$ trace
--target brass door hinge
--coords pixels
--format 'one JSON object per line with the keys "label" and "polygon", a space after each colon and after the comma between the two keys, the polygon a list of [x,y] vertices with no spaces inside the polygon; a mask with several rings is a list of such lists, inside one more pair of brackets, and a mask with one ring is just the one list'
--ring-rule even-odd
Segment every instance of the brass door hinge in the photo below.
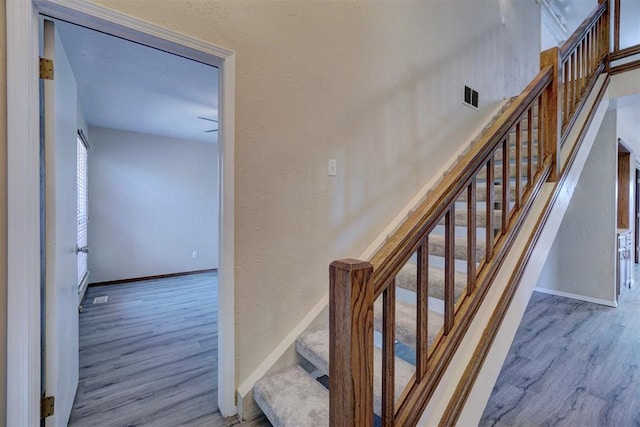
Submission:
{"label": "brass door hinge", "polygon": [[52,60],[45,58],[40,58],[40,69],[39,73],[40,79],[53,80],[54,76],[54,65]]}
{"label": "brass door hinge", "polygon": [[54,413],[54,404],[55,400],[54,396],[47,396],[41,398],[41,419],[43,419],[53,415]]}

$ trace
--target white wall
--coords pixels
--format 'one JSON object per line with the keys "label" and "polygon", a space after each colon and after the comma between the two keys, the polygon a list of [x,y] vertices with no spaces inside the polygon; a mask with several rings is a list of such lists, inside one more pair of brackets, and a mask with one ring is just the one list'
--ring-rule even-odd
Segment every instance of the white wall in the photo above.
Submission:
{"label": "white wall", "polygon": [[[91,150],[89,154],[89,266],[91,283],[207,269],[217,268],[218,211],[217,166],[217,145],[172,138],[91,127]],[[198,259],[192,259],[192,251],[199,251]]]}
{"label": "white wall", "polygon": [[[408,2],[310,2],[218,1],[196,2],[155,1],[152,8],[147,0],[92,0],[97,3],[236,51],[235,261],[237,384],[241,383],[328,291],[328,264],[336,258],[359,256],[400,210],[436,172],[503,97],[517,95],[539,70],[540,10],[535,1],[494,0],[478,1],[463,0]],[[481,109],[479,113],[462,105],[462,90],[464,81],[480,91]],[[338,177],[327,177],[327,159],[337,159]]]}
{"label": "white wall", "polygon": [[617,159],[616,111],[609,111],[605,116],[574,193],[537,284],[538,290],[611,305],[615,305],[616,297],[616,202]]}
{"label": "white wall", "polygon": [[622,139],[634,152],[636,156],[640,155],[640,95],[633,95],[629,97],[631,102],[628,104],[622,106],[618,106],[617,111],[617,131],[618,137]]}
{"label": "white wall", "polygon": [[77,103],[77,127],[78,129],[83,131],[84,135],[88,138],[89,136],[89,126],[87,122],[83,107],[80,100],[78,98]]}
{"label": "white wall", "polygon": [[542,0],[541,5],[541,51],[554,47],[560,46],[571,34],[568,30],[566,19],[560,7],[555,0]]}

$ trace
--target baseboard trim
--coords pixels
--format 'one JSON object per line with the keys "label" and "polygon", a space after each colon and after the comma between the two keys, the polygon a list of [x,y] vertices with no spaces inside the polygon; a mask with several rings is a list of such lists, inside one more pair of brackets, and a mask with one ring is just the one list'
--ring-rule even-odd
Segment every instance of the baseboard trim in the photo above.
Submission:
{"label": "baseboard trim", "polygon": [[110,281],[98,282],[88,284],[88,287],[99,286],[104,286],[111,285],[128,283],[140,281],[154,280],[175,277],[188,275],[201,273],[214,272],[218,271],[217,267],[212,269],[208,269],[182,272],[171,273],[158,275],[133,278],[122,279]]}
{"label": "baseboard trim", "polygon": [[88,270],[82,280],[81,284],[79,287],[78,296],[78,300],[79,310],[83,309],[82,308],[82,304],[85,296],[88,289],[89,283],[88,285],[90,272]]}
{"label": "baseboard trim", "polygon": [[603,305],[611,307],[617,307],[617,302],[608,300],[590,297],[571,293],[550,289],[536,287],[533,291],[566,298],[568,298],[596,304]]}

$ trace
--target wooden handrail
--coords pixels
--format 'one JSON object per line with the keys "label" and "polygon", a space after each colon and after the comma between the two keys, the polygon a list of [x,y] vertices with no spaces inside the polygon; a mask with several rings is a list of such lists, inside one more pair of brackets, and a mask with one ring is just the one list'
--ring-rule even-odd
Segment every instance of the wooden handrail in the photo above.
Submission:
{"label": "wooden handrail", "polygon": [[594,10],[581,24],[567,40],[562,45],[559,49],[560,59],[565,60],[571,51],[573,51],[575,48],[585,36],[588,32],[598,21],[600,17],[604,14],[607,9],[608,3],[605,1],[599,1],[598,5]]}
{"label": "wooden handrail", "polygon": [[609,61],[614,61],[625,58],[629,56],[640,54],[640,44],[632,46],[626,48],[615,51],[609,54]]}
{"label": "wooden handrail", "polygon": [[633,70],[639,69],[640,67],[640,60],[630,62],[610,68],[609,73],[610,75],[614,75],[622,73]]}
{"label": "wooden handrail", "polygon": [[[559,120],[561,124],[561,141],[565,141],[569,130],[573,125],[575,119],[582,108],[586,93],[590,91],[598,76],[605,68],[604,60],[607,56],[609,51],[609,31],[610,25],[608,1],[600,1],[597,7],[572,35],[558,50],[558,57],[557,61],[559,73],[558,78],[559,86],[558,98],[561,102],[560,106],[561,114]],[[543,63],[555,62],[555,58],[543,54]]]}
{"label": "wooden handrail", "polygon": [[472,357],[440,422],[439,426],[446,427],[456,425],[463,408],[484,363],[513,297],[537,242],[548,219],[555,202],[560,196],[564,183],[573,164],[595,114],[607,88],[609,80],[605,80],[587,117],[580,130],[577,140],[560,172],[560,176],[547,203],[535,227],[535,231],[524,251],[520,257],[505,289],[483,333],[482,338]]}
{"label": "wooden handrail", "polygon": [[[485,294],[492,279],[510,247],[532,201],[549,174],[554,156],[544,151],[552,145],[546,144],[537,120],[533,120],[535,110],[555,109],[554,105],[544,106],[542,102],[553,82],[553,66],[547,66],[542,69],[521,95],[516,98],[474,147],[470,149],[427,199],[374,255],[369,263],[355,260],[333,262],[331,269],[330,327],[331,331],[330,377],[341,384],[330,385],[331,390],[341,390],[333,396],[365,395],[356,380],[368,381],[373,367],[362,360],[364,344],[354,340],[370,328],[356,321],[366,307],[371,309],[378,296],[383,295],[382,396],[381,415],[384,426],[416,422],[416,409],[423,407],[424,401],[433,391],[462,339]],[[394,344],[395,276],[416,249],[418,253],[417,323],[416,372],[397,404],[394,378]],[[473,266],[468,277],[466,296],[456,303],[454,289],[455,203],[463,195],[474,201],[477,177],[486,168],[487,175],[486,193],[488,225],[486,246],[488,251],[480,268],[476,271],[477,258],[474,227],[467,234],[467,265]],[[445,223],[445,251],[444,326],[432,344],[433,350],[428,346],[427,323],[428,232],[444,218]],[[527,168],[532,179],[516,189],[514,200],[509,193],[510,133],[522,133],[521,122],[527,120]],[[360,400],[349,397],[347,404],[342,400],[331,406],[331,425],[345,425],[337,420],[363,419],[362,407],[355,404]],[[494,239],[493,224],[494,213],[493,192],[494,160],[498,155],[503,163],[501,192],[502,220]],[[347,269],[347,265],[357,265],[359,270],[373,266],[374,271],[370,278],[358,280],[358,292],[354,291],[353,275],[339,271]],[[518,173],[524,171],[521,135],[516,137],[515,154]],[[475,204],[467,204],[471,217],[475,216]],[[350,314],[345,310],[351,305],[356,311]],[[366,292],[360,287],[366,283],[369,288]],[[533,137],[536,128],[538,132],[537,142]],[[534,155],[533,147],[536,143],[538,148]],[[333,299],[343,299],[341,304]]]}
{"label": "wooden handrail", "polygon": [[457,199],[478,172],[487,162],[489,155],[504,138],[515,123],[525,112],[529,104],[539,96],[552,80],[552,66],[546,66],[525,89],[509,106],[500,118],[496,121],[475,146],[470,149],[460,160],[432,193],[407,219],[376,252],[372,257],[370,261],[374,268],[373,282],[375,287],[373,295],[377,298],[389,282],[417,249],[420,241],[438,222],[440,218]]}
{"label": "wooden handrail", "polygon": [[[373,361],[373,324],[382,332],[381,384],[375,385],[381,394],[381,404],[376,406],[384,426],[415,425],[470,326],[544,182],[557,181],[560,176],[560,149],[597,78],[603,69],[609,46],[609,10],[607,0],[600,0],[597,7],[562,47],[541,53],[541,71],[474,145],[470,147],[430,193],[374,254],[368,262],[355,260],[335,261],[331,266],[330,323],[330,424],[338,426],[373,425],[373,397]],[[403,390],[398,390],[395,380],[396,276],[415,253],[417,257],[416,300],[415,373]],[[429,331],[429,259],[431,248],[431,232],[439,225],[445,230],[436,246],[444,259],[442,328],[435,335]],[[456,202],[466,202],[466,237],[456,236]],[[467,281],[464,292],[459,293],[456,287],[455,261],[460,258],[466,260]],[[479,196],[486,201],[483,225],[477,222]],[[381,295],[381,318],[373,319],[373,305]],[[479,227],[485,228],[484,245],[480,245],[477,232]],[[477,185],[480,178],[486,183],[483,189]]]}

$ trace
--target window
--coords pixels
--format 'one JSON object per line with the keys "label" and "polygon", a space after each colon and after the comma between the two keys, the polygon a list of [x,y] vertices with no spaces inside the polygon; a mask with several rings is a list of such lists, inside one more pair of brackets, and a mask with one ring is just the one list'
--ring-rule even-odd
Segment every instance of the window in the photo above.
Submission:
{"label": "window", "polygon": [[88,154],[89,145],[80,129],[77,138],[77,247],[78,287],[81,286],[88,272],[88,266],[87,262],[88,254],[87,236],[88,218]]}

